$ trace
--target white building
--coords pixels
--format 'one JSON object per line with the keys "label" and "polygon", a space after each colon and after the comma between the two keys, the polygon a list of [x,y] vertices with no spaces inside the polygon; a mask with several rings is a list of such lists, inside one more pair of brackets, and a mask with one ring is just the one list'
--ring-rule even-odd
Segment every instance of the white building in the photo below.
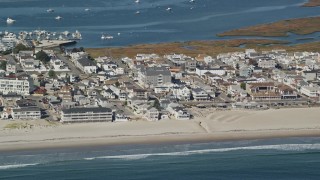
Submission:
{"label": "white building", "polygon": [[75,61],[75,65],[85,73],[88,74],[96,73],[97,69],[97,67],[94,61],[91,60],[85,57],[83,57]]}
{"label": "white building", "polygon": [[61,111],[61,118],[60,122],[65,123],[85,122],[112,122],[113,113],[111,109],[107,108],[95,107],[91,107],[93,108],[77,108],[65,109]]}
{"label": "white building", "polygon": [[219,68],[215,68],[201,67],[197,67],[196,70],[196,74],[199,76],[205,75],[205,73],[210,72],[212,74],[220,75],[221,76],[225,75],[226,71],[223,69]]}
{"label": "white building", "polygon": [[182,101],[189,101],[191,97],[191,90],[189,88],[185,87],[179,87],[181,88],[174,89],[173,94],[176,95],[177,99],[178,99]]}
{"label": "white building", "polygon": [[156,108],[152,107],[150,109],[149,107],[144,115],[147,120],[152,121],[158,121],[159,119],[159,112]]}
{"label": "white building", "polygon": [[189,120],[191,118],[191,114],[188,111],[181,107],[169,107],[168,110],[171,114],[172,115],[176,118],[174,119],[181,120]]}
{"label": "white building", "polygon": [[10,73],[14,73],[15,75],[16,71],[16,64],[15,60],[11,57],[10,56],[7,62],[6,68],[6,72],[10,74]]}
{"label": "white building", "polygon": [[41,112],[39,108],[35,107],[31,107],[29,108],[13,109],[12,112],[12,118],[15,119],[23,119],[27,120],[34,119],[40,119],[41,117]]}
{"label": "white building", "polygon": [[241,85],[230,85],[227,90],[228,94],[232,95],[233,96],[239,96],[243,98],[247,97],[247,92],[243,89],[239,86]]}
{"label": "white building", "polygon": [[125,69],[121,67],[117,67],[115,70],[115,72],[117,75],[121,75],[125,73],[124,70]]}
{"label": "white building", "polygon": [[29,95],[30,91],[30,84],[28,80],[22,80],[15,78],[0,78],[0,93],[5,94],[13,93],[21,95]]}
{"label": "white building", "polygon": [[196,101],[204,101],[209,100],[209,94],[204,90],[200,88],[195,88],[191,90],[192,92],[193,99]]}
{"label": "white building", "polygon": [[116,114],[115,117],[115,122],[125,122],[129,121],[128,117],[122,114]]}
{"label": "white building", "polygon": [[277,63],[273,60],[259,60],[258,65],[258,67],[267,69],[270,68],[275,68],[276,64]]}
{"label": "white building", "polygon": [[320,96],[319,95],[320,89],[316,87],[307,86],[303,86],[302,88],[301,86],[300,92],[305,95],[312,98]]}

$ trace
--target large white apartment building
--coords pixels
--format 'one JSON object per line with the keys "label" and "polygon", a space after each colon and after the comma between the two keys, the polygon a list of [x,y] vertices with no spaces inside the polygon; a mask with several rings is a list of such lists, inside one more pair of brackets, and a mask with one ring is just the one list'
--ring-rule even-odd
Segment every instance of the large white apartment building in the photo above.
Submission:
{"label": "large white apartment building", "polygon": [[97,107],[94,107],[90,108],[79,108],[63,109],[61,112],[61,118],[60,122],[65,123],[85,122],[111,122],[112,120],[113,113],[111,109],[107,108]]}
{"label": "large white apartment building", "polygon": [[40,119],[41,117],[41,113],[40,108],[34,107],[30,107],[28,108],[13,109],[12,112],[12,118],[15,119],[23,119],[27,120],[36,119]]}
{"label": "large white apartment building", "polygon": [[0,78],[0,93],[3,94],[8,94],[12,93],[22,95],[29,95],[30,91],[30,85],[29,81],[25,79],[20,79],[22,80],[15,78]]}

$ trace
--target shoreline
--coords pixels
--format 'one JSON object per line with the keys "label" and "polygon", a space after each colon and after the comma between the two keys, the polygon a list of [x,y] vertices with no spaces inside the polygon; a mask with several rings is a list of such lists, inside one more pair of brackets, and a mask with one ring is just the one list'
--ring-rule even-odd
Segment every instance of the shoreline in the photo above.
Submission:
{"label": "shoreline", "polygon": [[283,138],[296,137],[320,137],[320,108],[304,108],[298,109],[292,108],[290,109],[273,109],[262,111],[247,111],[243,110],[231,111],[214,111],[209,109],[197,110],[207,115],[187,121],[171,120],[164,120],[156,122],[143,121],[116,123],[92,123],[63,125],[57,124],[50,126],[42,120],[32,121],[20,121],[28,127],[31,123],[33,128],[21,129],[10,129],[5,130],[6,127],[18,122],[0,121],[0,152],[8,152],[29,150],[74,148],[78,147],[87,148],[105,146],[122,145],[165,144],[196,143],[222,141],[231,141],[261,139]]}
{"label": "shoreline", "polygon": [[290,138],[297,138],[320,137],[320,129],[314,129],[310,130],[302,129],[297,129],[295,130],[278,130],[262,131],[250,132],[246,131],[240,132],[224,132],[214,133],[192,134],[168,135],[135,136],[111,137],[105,137],[87,138],[89,139],[78,137],[82,140],[70,141],[53,140],[47,141],[40,141],[33,143],[27,142],[9,143],[11,144],[1,143],[0,153],[14,152],[18,152],[34,150],[59,150],[63,149],[84,148],[95,148],[112,146],[135,145],[150,145],[173,144],[183,144],[187,143],[189,144],[217,142],[233,141],[252,140],[258,140]]}

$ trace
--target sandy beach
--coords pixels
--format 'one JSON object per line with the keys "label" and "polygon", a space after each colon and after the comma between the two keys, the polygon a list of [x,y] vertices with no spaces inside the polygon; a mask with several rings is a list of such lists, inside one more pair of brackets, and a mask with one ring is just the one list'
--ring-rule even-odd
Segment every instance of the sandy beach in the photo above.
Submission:
{"label": "sandy beach", "polygon": [[69,124],[49,123],[43,120],[21,121],[0,121],[0,151],[4,151],[34,149],[85,146],[111,145],[115,144],[154,143],[189,142],[204,142],[224,140],[257,139],[283,137],[320,136],[320,108],[299,108],[295,109],[273,109],[262,111],[244,111],[246,110],[217,111],[212,109],[194,110],[199,112],[198,116],[194,119],[189,121],[167,120],[156,122],[138,121],[118,123],[99,123]]}

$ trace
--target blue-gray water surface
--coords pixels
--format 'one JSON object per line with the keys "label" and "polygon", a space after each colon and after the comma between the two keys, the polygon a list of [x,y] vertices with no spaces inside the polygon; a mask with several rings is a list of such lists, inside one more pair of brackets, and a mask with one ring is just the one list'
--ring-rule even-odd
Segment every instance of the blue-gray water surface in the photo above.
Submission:
{"label": "blue-gray water surface", "polygon": [[186,144],[136,145],[131,145],[62,149],[40,150],[0,153],[0,179],[11,180],[33,180],[37,179],[41,180],[45,179],[49,180],[72,179],[76,180],[99,179],[130,179],[135,180],[146,179],[182,179],[184,180],[205,179],[318,179],[320,174],[320,138],[287,138],[285,139],[255,140]]}
{"label": "blue-gray water surface", "polygon": [[[139,4],[132,0],[35,0],[0,0],[0,31],[29,31],[38,29],[42,30],[62,32],[79,30],[83,36],[83,40],[79,42],[78,46],[91,47],[121,46],[144,43],[151,43],[181,41],[198,40],[229,39],[229,37],[221,38],[216,37],[216,34],[229,30],[247,26],[287,19],[314,16],[318,16],[320,11],[320,7],[308,8],[300,7],[306,0],[197,0],[193,3],[188,0],[140,0]],[[320,39],[318,34],[304,36],[291,36],[279,39],[289,40],[294,43],[301,43]],[[107,34],[115,37],[111,40],[101,40],[101,34]],[[14,24],[6,25],[7,16],[17,21]],[[46,10],[50,8],[55,10],[49,14]],[[55,20],[55,16],[62,16],[61,20]],[[167,11],[166,8],[172,8],[172,11]],[[138,10],[141,14],[135,14]],[[89,12],[84,10],[89,8]],[[306,40],[298,40],[302,38]]]}

